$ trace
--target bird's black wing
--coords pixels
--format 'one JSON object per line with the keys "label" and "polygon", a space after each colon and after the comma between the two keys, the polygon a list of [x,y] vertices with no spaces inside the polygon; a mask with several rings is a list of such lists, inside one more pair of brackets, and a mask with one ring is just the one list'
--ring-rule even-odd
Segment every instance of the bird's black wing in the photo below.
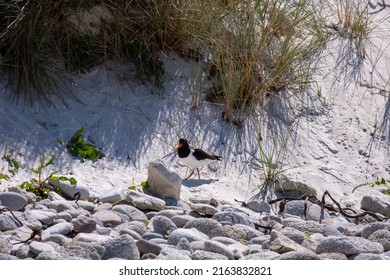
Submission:
{"label": "bird's black wing", "polygon": [[222,160],[222,157],[214,155],[211,155],[200,149],[192,149],[194,150],[193,155],[194,155],[196,159],[201,160],[209,159],[214,160]]}

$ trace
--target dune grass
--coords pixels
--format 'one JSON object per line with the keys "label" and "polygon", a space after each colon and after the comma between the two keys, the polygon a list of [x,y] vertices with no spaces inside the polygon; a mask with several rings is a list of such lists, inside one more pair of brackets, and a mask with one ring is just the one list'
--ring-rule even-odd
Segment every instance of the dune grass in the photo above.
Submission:
{"label": "dune grass", "polygon": [[194,107],[199,106],[202,99],[220,103],[224,106],[223,116],[225,120],[240,124],[247,113],[270,93],[282,94],[287,91],[303,92],[311,81],[311,76],[316,70],[317,57],[326,43],[327,38],[323,30],[325,23],[311,0],[286,1],[282,0],[234,0],[139,0],[77,1],[63,0],[53,2],[48,0],[34,1],[22,1],[0,0],[0,65],[8,70],[15,86],[15,94],[31,102],[51,102],[72,93],[71,76],[110,59],[136,64],[137,75],[141,80],[162,86],[164,68],[160,59],[162,53],[172,51],[191,59],[199,61],[208,55],[203,74],[197,71],[196,75],[207,77],[213,86],[209,92],[190,93],[194,98]]}
{"label": "dune grass", "polygon": [[356,52],[357,56],[361,58],[365,58],[365,44],[369,35],[373,29],[373,24],[371,23],[372,17],[369,13],[369,5],[368,1],[354,0],[336,0],[336,9],[338,21],[339,30],[339,34],[344,38],[351,40],[355,44]]}

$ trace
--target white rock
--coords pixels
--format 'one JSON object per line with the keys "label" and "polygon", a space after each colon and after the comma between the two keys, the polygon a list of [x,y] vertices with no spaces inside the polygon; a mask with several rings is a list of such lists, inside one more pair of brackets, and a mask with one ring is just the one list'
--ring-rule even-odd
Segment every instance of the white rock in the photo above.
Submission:
{"label": "white rock", "polygon": [[150,162],[148,169],[148,192],[162,199],[172,199],[179,200],[180,196],[181,186],[182,180],[178,174],[167,169],[162,163],[158,162]]}

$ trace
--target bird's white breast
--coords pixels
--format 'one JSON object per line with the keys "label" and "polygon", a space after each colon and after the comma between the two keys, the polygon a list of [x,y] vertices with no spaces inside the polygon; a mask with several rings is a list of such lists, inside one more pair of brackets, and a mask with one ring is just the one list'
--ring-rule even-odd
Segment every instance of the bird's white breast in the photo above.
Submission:
{"label": "bird's white breast", "polygon": [[212,160],[208,159],[201,160],[197,160],[193,154],[194,150],[191,149],[191,151],[187,158],[181,158],[180,160],[182,163],[183,164],[191,168],[197,168],[205,166],[212,162]]}

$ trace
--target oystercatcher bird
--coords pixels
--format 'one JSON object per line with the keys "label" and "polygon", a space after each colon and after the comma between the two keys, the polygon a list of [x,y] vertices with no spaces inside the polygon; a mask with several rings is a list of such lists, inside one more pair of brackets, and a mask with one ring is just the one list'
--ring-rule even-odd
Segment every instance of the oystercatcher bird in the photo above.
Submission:
{"label": "oystercatcher bird", "polygon": [[200,179],[200,173],[199,168],[207,165],[216,160],[221,161],[222,157],[215,155],[211,155],[200,149],[196,148],[191,148],[189,145],[187,140],[182,138],[183,139],[179,139],[179,143],[175,149],[178,153],[178,155],[182,163],[192,169],[192,171],[188,177],[185,180],[189,179],[194,173],[196,168],[198,175],[198,179]]}

